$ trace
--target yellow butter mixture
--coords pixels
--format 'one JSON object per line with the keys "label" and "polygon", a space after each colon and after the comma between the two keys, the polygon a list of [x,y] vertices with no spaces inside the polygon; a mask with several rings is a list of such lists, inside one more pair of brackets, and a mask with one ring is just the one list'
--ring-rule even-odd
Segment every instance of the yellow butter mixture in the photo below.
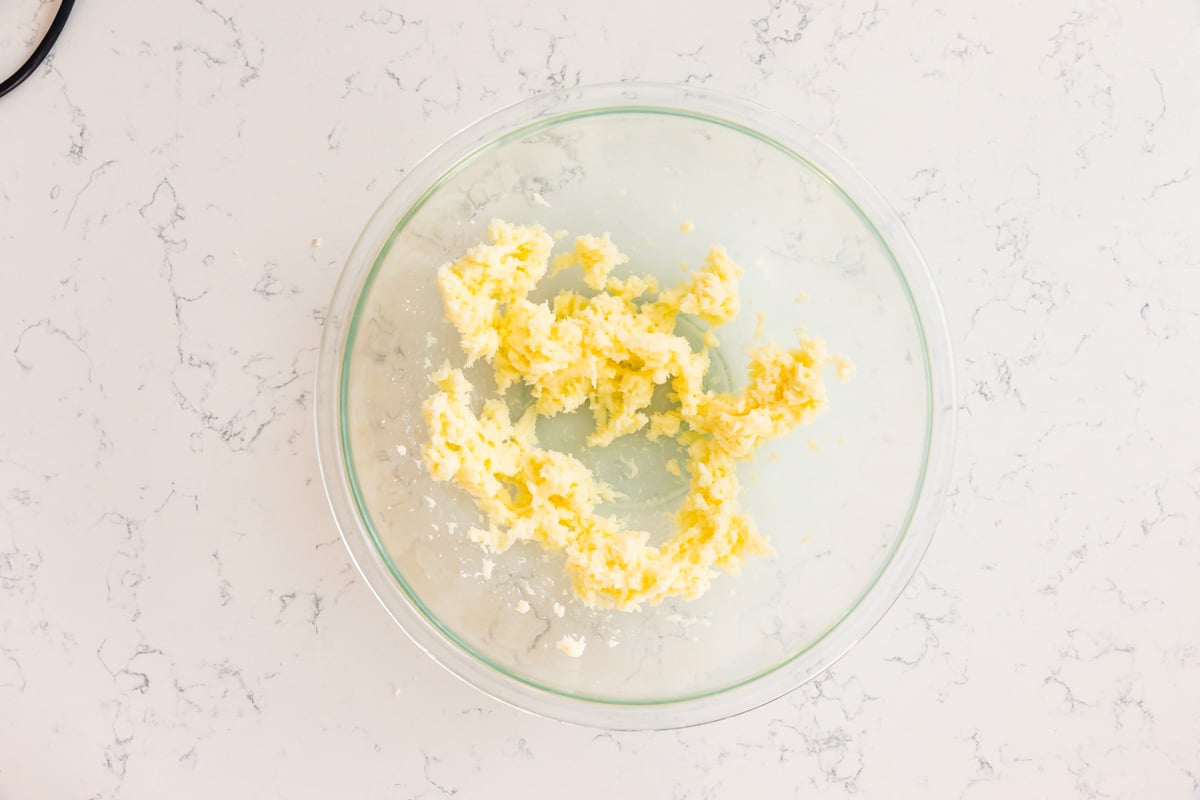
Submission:
{"label": "yellow butter mixture", "polygon": [[[578,236],[571,251],[553,256],[554,239],[542,227],[491,222],[489,240],[439,269],[437,278],[447,317],[458,331],[469,365],[481,359],[491,366],[500,395],[517,385],[527,387],[533,401],[515,421],[503,396],[486,397],[478,414],[473,409],[473,388],[460,370],[446,363],[430,377],[436,388],[422,406],[429,437],[421,455],[434,479],[453,482],[471,495],[488,524],[468,534],[490,551],[502,552],[517,542],[533,542],[562,553],[575,592],[586,605],[630,610],[674,596],[693,598],[707,590],[718,571],[736,571],[746,555],[769,555],[772,547],[738,506],[737,464],[750,458],[757,446],[811,421],[827,405],[822,367],[835,366],[839,378],[848,379],[854,368],[845,358],[830,356],[821,340],[802,336],[794,349],[769,342],[751,349],[746,386],[733,393],[705,390],[710,348],[718,345],[715,330],[738,314],[740,269],[721,246],[712,247],[702,265],[677,286],[662,289],[652,276],[613,274],[628,261],[608,236]],[[537,418],[570,412],[586,406],[596,422],[587,446],[605,447],[621,436],[671,437],[686,447],[689,490],[676,516],[678,530],[665,544],[651,545],[649,532],[625,529],[620,520],[600,508],[617,495],[573,455],[540,446],[535,430]],[[529,299],[543,277],[578,267],[588,292],[564,290],[546,302]],[[681,314],[707,322],[703,348],[696,352],[675,327]],[[658,386],[666,389],[670,410],[650,412]]]}

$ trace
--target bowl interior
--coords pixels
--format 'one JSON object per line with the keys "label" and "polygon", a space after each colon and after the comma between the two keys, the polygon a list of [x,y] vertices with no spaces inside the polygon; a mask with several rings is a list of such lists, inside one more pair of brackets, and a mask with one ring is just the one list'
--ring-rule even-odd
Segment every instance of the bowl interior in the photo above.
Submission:
{"label": "bowl interior", "polygon": [[[486,145],[447,172],[396,224],[367,281],[350,326],[340,391],[346,462],[368,535],[410,600],[447,636],[497,670],[549,691],[606,702],[654,703],[700,696],[735,686],[782,665],[817,642],[849,612],[878,578],[906,529],[925,469],[930,429],[929,367],[922,329],[902,273],[876,229],[843,190],[799,155],[739,125],[689,112],[641,108],[610,108],[542,120]],[[434,281],[436,268],[482,240],[493,217],[578,234],[608,232],[632,261],[620,270],[654,274],[667,286],[684,278],[679,262],[697,265],[711,244],[723,244],[742,267],[742,314],[723,330],[713,380],[739,387],[760,312],[765,336],[790,346],[802,326],[858,365],[854,382],[841,386],[829,371],[830,410],[811,425],[766,446],[741,471],[741,504],[777,550],[777,557],[749,559],[739,576],[722,575],[705,596],[630,613],[591,609],[574,600],[558,555],[521,543],[504,554],[488,556],[464,534],[481,521],[470,499],[448,484],[435,483],[420,466],[419,453],[426,436],[419,406],[432,389],[426,375],[447,360],[459,367],[465,362]],[[668,452],[635,435],[605,451],[576,453],[628,497],[611,510],[666,538],[674,528],[670,516],[687,486],[661,469]],[[571,421],[544,432],[548,446],[574,450]],[[565,634],[587,637],[588,646],[579,658],[567,657],[554,645]],[[494,391],[487,368],[468,371],[480,394]]]}

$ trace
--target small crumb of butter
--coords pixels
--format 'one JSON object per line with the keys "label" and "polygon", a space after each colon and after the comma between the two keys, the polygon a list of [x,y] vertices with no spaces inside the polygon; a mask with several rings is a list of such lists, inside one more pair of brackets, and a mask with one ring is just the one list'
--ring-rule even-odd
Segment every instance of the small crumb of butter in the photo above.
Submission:
{"label": "small crumb of butter", "polygon": [[695,229],[695,224],[690,218],[681,222],[679,229],[682,233],[692,233]]}
{"label": "small crumb of butter", "polygon": [[625,471],[626,477],[630,479],[636,478],[639,473],[639,468],[637,463],[631,458],[627,456],[621,456],[620,461]]}
{"label": "small crumb of butter", "polygon": [[558,649],[568,656],[575,658],[581,657],[586,647],[586,638],[582,636],[565,635],[557,643]]}
{"label": "small crumb of butter", "polygon": [[838,380],[843,383],[849,382],[856,375],[856,368],[855,364],[844,356],[836,355],[831,358],[831,362],[835,369],[835,373]]}

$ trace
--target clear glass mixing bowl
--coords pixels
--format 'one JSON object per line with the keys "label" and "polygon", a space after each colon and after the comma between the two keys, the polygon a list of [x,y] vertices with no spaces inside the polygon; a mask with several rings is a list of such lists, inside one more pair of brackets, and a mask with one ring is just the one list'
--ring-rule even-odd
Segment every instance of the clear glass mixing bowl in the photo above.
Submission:
{"label": "clear glass mixing bowl", "polygon": [[[951,463],[955,409],[950,339],[927,266],[894,212],[850,166],[797,126],[753,104],[692,87],[622,84],[568,90],[535,97],[491,115],[452,137],[409,172],[368,223],[344,268],[328,312],[317,377],[316,418],[321,467],[330,503],[350,553],[368,584],[408,636],[450,671],[498,699],[546,716],[608,728],[670,728],[724,718],[772,700],[819,674],[859,640],[899,596],[929,544]],[[711,379],[738,387],[759,313],[766,335],[790,346],[800,325],[857,363],[857,378],[845,386],[830,379],[830,410],[813,424],[765,447],[742,471],[741,504],[778,551],[775,558],[750,558],[738,576],[722,575],[704,597],[627,612],[593,610],[574,600],[559,557],[527,543],[490,558],[464,534],[479,519],[471,500],[451,485],[432,482],[418,459],[425,433],[420,411],[433,367],[464,360],[434,280],[436,268],[482,240],[493,217],[581,234],[609,232],[639,272],[653,272],[667,285],[681,280],[680,260],[697,265],[710,244],[721,243],[743,267],[741,316],[722,332]],[[684,486],[661,469],[665,453],[636,436],[610,450],[579,454],[628,497],[611,510],[667,537]],[[585,636],[589,646],[579,658],[566,657],[554,644],[566,634]]]}

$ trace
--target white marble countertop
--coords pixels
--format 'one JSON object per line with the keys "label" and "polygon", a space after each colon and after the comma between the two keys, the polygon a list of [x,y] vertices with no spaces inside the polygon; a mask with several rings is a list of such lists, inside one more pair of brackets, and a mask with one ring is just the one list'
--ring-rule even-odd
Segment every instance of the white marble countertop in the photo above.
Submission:
{"label": "white marble countertop", "polygon": [[[667,797],[1200,798],[1200,224],[1200,7],[1195,2],[847,0],[839,4],[687,2],[250,2],[246,0],[80,2],[50,64],[0,105],[0,798],[364,798]],[[903,213],[938,277],[956,342],[962,405],[958,462],[948,509],[918,578],[882,624],[830,673],[783,700],[733,720],[671,734],[606,734],[534,718],[499,705],[442,671],[404,639],[353,572],[324,502],[311,433],[312,378],[323,309],[345,255],[366,217],[419,155],[480,114],[551,87],[631,78],[694,82],[752,97],[798,120],[845,153]],[[17,0],[0,10],[0,72],[16,64],[56,4]]]}

